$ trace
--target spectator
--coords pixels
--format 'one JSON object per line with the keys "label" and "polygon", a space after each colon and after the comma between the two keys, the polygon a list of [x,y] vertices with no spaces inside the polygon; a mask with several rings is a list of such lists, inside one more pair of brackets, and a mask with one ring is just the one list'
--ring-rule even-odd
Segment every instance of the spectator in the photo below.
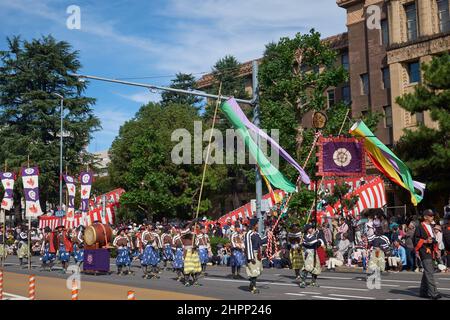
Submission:
{"label": "spectator", "polygon": [[443,240],[443,235],[441,231],[441,226],[437,225],[435,225],[433,229],[438,246],[438,251],[437,256],[436,258],[439,263],[440,264],[444,264],[444,262],[442,258],[445,254],[445,246]]}
{"label": "spectator", "polygon": [[346,220],[342,217],[340,218],[339,219],[339,223],[337,237],[336,236],[337,244],[342,238],[343,234],[347,233],[349,228],[349,227],[345,221]]}
{"label": "spectator", "polygon": [[398,272],[404,270],[407,266],[406,250],[405,249],[401,244],[399,240],[394,240],[393,245],[392,256],[388,257],[388,264],[391,269],[392,267],[394,271]]}
{"label": "spectator", "polygon": [[415,226],[414,222],[410,222],[408,226],[407,225],[406,233],[404,239],[405,246],[406,248],[407,264],[410,270],[418,272],[416,260],[416,253],[415,248],[413,243],[413,239],[415,231]]}

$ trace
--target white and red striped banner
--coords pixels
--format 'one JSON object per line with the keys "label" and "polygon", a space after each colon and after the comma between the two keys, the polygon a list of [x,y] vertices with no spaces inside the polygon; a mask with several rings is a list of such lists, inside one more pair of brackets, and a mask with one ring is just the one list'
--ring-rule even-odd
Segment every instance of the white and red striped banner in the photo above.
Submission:
{"label": "white and red striped banner", "polygon": [[[56,229],[56,227],[62,223],[66,228],[72,229],[77,227],[82,223],[83,219],[82,215],[75,215],[72,221],[70,221],[64,217],[61,218],[52,216],[43,216],[39,217],[39,228],[43,229],[48,226],[52,231]],[[114,224],[115,220],[115,211],[119,205],[118,203],[114,203],[106,206],[105,216],[103,218],[101,213],[102,209],[101,208],[97,208],[88,212],[86,216],[84,225],[87,226],[91,225],[94,221],[98,221],[104,224]]]}
{"label": "white and red striped banner", "polygon": [[[359,199],[356,205],[352,210],[348,211],[344,210],[344,215],[351,215],[356,216],[361,214],[364,209],[382,208],[387,203],[386,199],[384,183],[381,177],[372,177],[372,179],[367,181],[362,185],[355,189],[353,193],[350,193],[347,197],[351,195],[358,195]],[[340,204],[339,202],[332,206],[327,206],[325,210],[317,213],[317,218],[320,223],[322,217],[333,217],[338,210]],[[347,182],[347,179],[344,180]]]}

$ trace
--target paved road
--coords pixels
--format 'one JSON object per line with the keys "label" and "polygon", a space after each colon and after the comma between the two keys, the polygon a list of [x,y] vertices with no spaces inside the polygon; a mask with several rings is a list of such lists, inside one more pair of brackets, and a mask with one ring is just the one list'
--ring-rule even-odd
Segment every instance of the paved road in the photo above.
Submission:
{"label": "paved road", "polygon": [[[231,269],[221,266],[208,267],[207,274],[200,282],[203,286],[185,288],[182,284],[176,281],[174,273],[170,271],[165,271],[161,274],[161,278],[148,280],[142,278],[142,273],[137,262],[133,262],[133,268],[135,275],[126,276],[110,275],[81,275],[82,287],[80,291],[80,299],[125,299],[127,290],[135,290],[137,299],[196,299],[277,300],[313,299],[322,300],[398,300],[423,299],[417,296],[420,284],[421,274],[407,272],[382,274],[381,289],[368,289],[365,276],[360,272],[323,272],[319,278],[319,288],[309,287],[302,289],[295,283],[292,269],[265,269],[263,275],[259,278],[258,287],[260,291],[260,295],[254,295],[248,292],[248,283],[246,279],[236,280],[229,277]],[[69,275],[54,271],[40,271],[38,256],[32,259],[32,273],[37,276],[36,290],[38,299],[70,299],[70,291],[65,288],[65,280]],[[12,295],[26,296],[28,269],[19,268],[17,257],[8,257],[4,269],[5,273],[4,280],[5,290],[11,299],[19,298]],[[450,274],[437,273],[435,277],[439,289],[445,299],[450,299]],[[59,292],[56,294],[38,294],[46,291],[51,292]],[[114,261],[111,261],[111,269],[115,271]],[[8,285],[8,277],[12,277],[11,281],[12,285]],[[59,286],[63,288],[57,290]]]}

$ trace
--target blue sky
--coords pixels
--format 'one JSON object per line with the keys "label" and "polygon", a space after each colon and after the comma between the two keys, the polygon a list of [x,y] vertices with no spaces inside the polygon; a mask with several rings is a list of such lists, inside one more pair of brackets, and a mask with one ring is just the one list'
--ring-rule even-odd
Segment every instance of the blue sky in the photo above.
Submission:
{"label": "blue sky", "polygon": [[[325,37],[346,31],[345,11],[337,6],[333,0],[155,0],[113,1],[13,0],[0,0],[0,49],[5,49],[7,36],[20,34],[26,40],[50,34],[59,40],[69,41],[75,49],[80,51],[80,59],[83,67],[80,73],[115,78],[140,77],[155,77],[133,81],[167,86],[176,72],[197,73],[209,71],[215,62],[227,54],[232,54],[241,62],[261,57],[265,44],[285,36],[292,36],[297,32],[306,32],[313,27]],[[132,118],[141,105],[149,101],[158,101],[160,95],[141,88],[91,81],[86,95],[98,99],[93,111],[101,119],[103,129],[95,133],[88,150],[94,152],[108,149],[124,122]],[[81,10],[81,30],[69,30],[66,26],[67,15],[66,10],[69,5],[78,5]]]}

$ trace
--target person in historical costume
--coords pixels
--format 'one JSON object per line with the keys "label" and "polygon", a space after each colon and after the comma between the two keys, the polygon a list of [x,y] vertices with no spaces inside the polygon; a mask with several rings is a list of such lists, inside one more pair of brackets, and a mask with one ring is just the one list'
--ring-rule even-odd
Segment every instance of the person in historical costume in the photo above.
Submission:
{"label": "person in historical costume", "polygon": [[317,279],[321,272],[321,265],[319,256],[316,250],[321,246],[325,245],[324,240],[319,236],[318,232],[314,229],[312,225],[308,224],[304,226],[304,236],[303,240],[304,258],[304,264],[301,272],[299,284],[301,288],[305,288],[307,284],[306,283],[306,278],[310,272],[312,279],[310,286],[314,287],[318,287]]}
{"label": "person in historical costume", "polygon": [[58,259],[61,263],[63,268],[61,272],[66,273],[70,260],[71,253],[73,249],[73,247],[69,234],[63,225],[61,225],[57,227],[57,236],[56,234],[57,242],[56,240],[58,255]]}
{"label": "person in historical costume", "polygon": [[[149,224],[146,229],[142,234],[142,241],[144,249],[142,256],[141,262],[144,272],[143,277],[147,279],[155,278],[159,278],[159,274],[158,265],[160,261],[160,256],[159,252],[160,244],[160,238],[158,234],[154,230],[154,225]],[[148,270],[150,266],[150,271]]]}
{"label": "person in historical costume", "polygon": [[29,255],[29,249],[30,251],[28,240],[28,231],[26,226],[25,225],[21,225],[19,231],[17,235],[18,246],[17,255],[19,259],[20,263],[20,267],[21,266],[25,263],[23,263],[23,258],[28,259]]}
{"label": "person in historical costume", "polygon": [[258,227],[258,220],[259,219],[255,218],[250,219],[249,230],[245,233],[244,237],[245,245],[245,250],[247,262],[246,271],[248,277],[250,281],[249,289],[251,293],[256,294],[260,291],[256,288],[257,279],[261,274],[263,270],[262,261],[262,256],[261,249],[262,245],[267,243],[267,237],[261,238],[257,231]]}
{"label": "person in historical costume", "polygon": [[[118,234],[113,241],[113,245],[117,250],[116,264],[117,268],[117,274],[122,275],[128,274],[132,274],[131,267],[131,263],[130,250],[131,242],[129,238],[126,234],[127,229],[124,227],[119,229]],[[123,271],[123,267],[127,269],[127,272]]]}
{"label": "person in historical costume", "polygon": [[[200,286],[198,279],[200,274],[202,270],[201,263],[197,246],[195,244],[195,226],[193,226],[191,221],[184,229],[181,233],[181,240],[183,244],[183,253],[184,267],[183,271],[184,275],[184,282],[185,286],[192,286],[190,285]],[[190,281],[190,276],[192,279],[192,284]]]}
{"label": "person in historical costume", "polygon": [[[6,260],[7,252],[6,243],[4,243],[4,241],[3,236],[4,238],[3,229],[3,225],[0,225],[0,258],[0,262],[2,262],[5,258]],[[5,236],[5,242],[6,240],[6,234]]]}
{"label": "person in historical costume", "polygon": [[441,294],[437,291],[437,287],[434,278],[434,261],[438,252],[438,244],[431,224],[434,222],[434,212],[428,208],[423,214],[423,221],[416,228],[413,241],[414,241],[415,249],[417,254],[421,259],[423,270],[423,274],[420,287],[420,296],[424,298],[429,298],[435,300],[442,298]]}
{"label": "person in historical costume", "polygon": [[181,281],[184,277],[183,273],[184,263],[184,254],[183,243],[181,237],[181,231],[179,227],[177,227],[175,231],[175,234],[172,240],[172,247],[174,254],[173,260],[172,263],[173,268],[177,275],[177,281]]}
{"label": "person in historical costume", "polygon": [[80,224],[73,233],[72,241],[73,245],[73,251],[72,253],[75,261],[80,267],[83,262],[84,258],[84,233],[85,227],[81,224]]}
{"label": "person in historical costume", "polygon": [[171,227],[167,226],[164,229],[164,231],[161,236],[161,240],[163,253],[164,268],[168,269],[168,263],[172,261],[174,257],[172,249],[172,245],[173,241],[172,236],[170,232],[170,228]]}
{"label": "person in historical costume", "polygon": [[145,230],[146,229],[145,225],[141,225],[135,235],[134,247],[133,254],[132,253],[133,260],[141,260],[142,258],[143,251],[144,249],[142,241],[142,234]]}
{"label": "person in historical costume", "polygon": [[390,246],[390,242],[388,238],[382,232],[381,228],[376,229],[374,234],[368,237],[369,256],[368,269],[368,276],[376,272],[380,272],[380,274],[385,271],[386,265],[386,255],[385,253],[389,251]]}
{"label": "person in historical costume", "polygon": [[245,265],[246,259],[244,253],[245,249],[244,240],[241,225],[237,223],[235,225],[235,229],[231,236],[231,253],[230,264],[233,278],[236,279],[243,278],[240,273],[241,267]]}
{"label": "person in historical costume", "polygon": [[50,228],[47,226],[44,230],[44,235],[41,248],[41,253],[42,271],[45,271],[47,267],[49,267],[49,271],[52,271],[52,267],[54,262],[56,259],[57,246],[56,245],[56,236],[55,232],[52,232]]}
{"label": "person in historical costume", "polygon": [[209,236],[208,236],[205,225],[200,225],[199,231],[197,235],[196,236],[196,245],[198,248],[199,255],[201,264],[202,273],[206,275],[206,268],[207,264],[209,261],[209,259],[212,255]]}
{"label": "person in historical costume", "polygon": [[292,270],[293,268],[297,281],[301,280],[300,279],[300,273],[304,265],[304,259],[302,247],[302,234],[296,226],[292,231],[288,233],[288,239],[290,247],[289,254]]}

